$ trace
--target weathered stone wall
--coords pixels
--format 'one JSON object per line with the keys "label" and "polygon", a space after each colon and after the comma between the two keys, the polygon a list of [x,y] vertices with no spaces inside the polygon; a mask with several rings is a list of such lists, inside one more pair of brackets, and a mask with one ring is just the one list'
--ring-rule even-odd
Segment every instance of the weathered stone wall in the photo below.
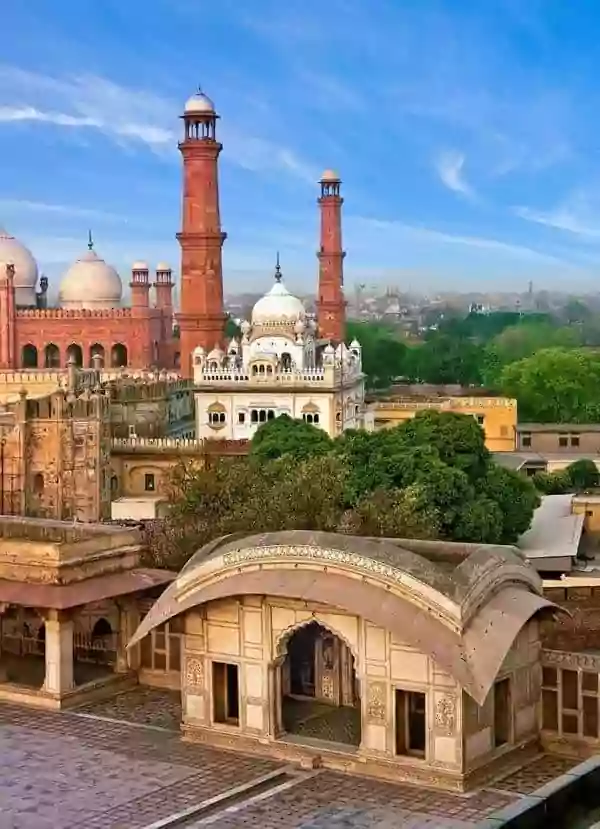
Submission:
{"label": "weathered stone wall", "polygon": [[544,589],[544,596],[564,608],[568,613],[559,615],[554,619],[549,619],[543,622],[541,632],[542,645],[545,649],[576,652],[600,650],[600,587],[585,586],[581,587],[551,588]]}

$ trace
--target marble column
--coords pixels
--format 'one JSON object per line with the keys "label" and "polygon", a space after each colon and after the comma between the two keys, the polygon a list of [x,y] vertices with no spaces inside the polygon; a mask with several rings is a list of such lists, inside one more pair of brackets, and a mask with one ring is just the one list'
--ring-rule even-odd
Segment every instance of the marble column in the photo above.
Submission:
{"label": "marble column", "polygon": [[46,613],[45,624],[45,663],[46,669],[44,685],[44,691],[59,695],[66,693],[74,688],[74,676],[73,619],[62,611],[50,610]]}

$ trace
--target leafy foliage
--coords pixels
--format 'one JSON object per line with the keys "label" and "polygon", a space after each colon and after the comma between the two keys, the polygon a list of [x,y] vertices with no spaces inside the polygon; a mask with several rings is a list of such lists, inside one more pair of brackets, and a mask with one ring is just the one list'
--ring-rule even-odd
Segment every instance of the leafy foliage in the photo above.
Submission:
{"label": "leafy foliage", "polygon": [[590,459],[580,459],[568,465],[565,469],[550,473],[544,472],[537,473],[533,478],[534,484],[539,491],[545,494],[561,494],[569,492],[581,492],[597,487],[600,482],[600,474],[594,461]]}
{"label": "leafy foliage", "polygon": [[326,432],[307,423],[302,420],[293,419],[287,415],[282,415],[261,425],[257,430],[252,441],[251,455],[258,460],[263,461],[274,460],[284,455],[290,456],[290,460],[301,460],[317,455],[323,455],[331,450],[332,442]]}
{"label": "leafy foliage", "polygon": [[194,550],[216,537],[231,533],[254,533],[288,529],[326,530],[373,536],[436,538],[493,543],[512,543],[528,527],[539,498],[530,481],[496,465],[485,447],[482,430],[472,417],[428,411],[394,428],[375,432],[347,432],[332,442],[319,428],[282,417],[258,429],[250,455],[241,459],[222,459],[208,469],[180,465],[173,476],[172,510],[153,540],[156,563],[179,568]]}

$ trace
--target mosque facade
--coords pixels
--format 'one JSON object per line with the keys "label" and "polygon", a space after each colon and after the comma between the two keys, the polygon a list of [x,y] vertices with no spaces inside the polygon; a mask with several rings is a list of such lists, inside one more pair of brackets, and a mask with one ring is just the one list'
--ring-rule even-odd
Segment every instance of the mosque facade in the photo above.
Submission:
{"label": "mosque facade", "polygon": [[159,263],[152,280],[147,263],[137,262],[132,265],[129,306],[122,303],[123,284],[118,272],[97,253],[90,234],[87,250],[66,271],[60,283],[57,306],[48,307],[48,278],[40,276],[37,262],[27,247],[5,230],[0,230],[0,370],[46,369],[51,370],[64,369],[70,361],[81,367],[101,366],[108,368],[175,368],[178,358],[173,339],[172,271],[169,265]]}

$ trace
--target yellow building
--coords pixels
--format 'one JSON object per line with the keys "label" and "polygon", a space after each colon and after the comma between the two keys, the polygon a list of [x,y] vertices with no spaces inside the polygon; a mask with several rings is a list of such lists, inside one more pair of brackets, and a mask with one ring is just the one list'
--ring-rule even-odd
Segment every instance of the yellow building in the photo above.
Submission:
{"label": "yellow building", "polygon": [[492,452],[511,452],[515,450],[516,444],[517,414],[517,400],[508,398],[487,396],[421,395],[406,395],[400,394],[374,400],[369,405],[369,414],[375,430],[393,427],[404,421],[413,417],[420,411],[433,410],[456,413],[473,416],[484,430],[486,446]]}
{"label": "yellow building", "polygon": [[596,494],[583,494],[572,497],[572,512],[575,514],[582,514],[585,516],[584,521],[584,527],[586,532],[591,533],[600,533],[600,495]]}

